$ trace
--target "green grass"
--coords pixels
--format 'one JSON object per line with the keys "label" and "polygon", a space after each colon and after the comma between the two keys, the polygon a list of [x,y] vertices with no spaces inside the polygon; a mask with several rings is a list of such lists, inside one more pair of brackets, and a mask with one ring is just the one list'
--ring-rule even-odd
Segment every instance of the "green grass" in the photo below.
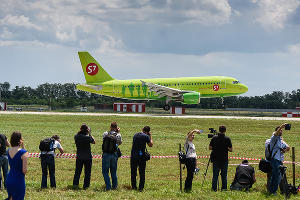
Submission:
{"label": "green grass", "polygon": [[[123,138],[123,143],[120,147],[124,155],[130,155],[133,134],[141,130],[143,126],[147,125],[151,126],[154,143],[154,147],[148,149],[152,155],[176,155],[178,151],[178,143],[184,143],[186,133],[190,130],[196,128],[202,129],[206,132],[201,135],[197,135],[194,141],[198,155],[209,155],[208,147],[210,139],[207,138],[208,128],[213,127],[217,129],[219,125],[227,125],[227,134],[232,140],[234,151],[230,156],[260,158],[264,157],[264,141],[272,135],[274,127],[280,125],[281,121],[269,121],[226,119],[192,119],[137,117],[119,116],[58,116],[36,115],[0,115],[0,132],[9,136],[14,130],[20,130],[25,140],[26,149],[30,152],[38,152],[39,141],[45,137],[58,133],[61,137],[63,146],[67,153],[75,153],[76,149],[73,138],[82,123],[87,123],[92,129],[92,133],[96,140],[96,144],[92,146],[92,154],[101,154],[101,143],[102,133],[108,129],[111,122],[116,121],[120,127]],[[177,158],[154,158],[147,162],[145,192],[130,191],[130,170],[129,159],[125,158],[120,159],[118,163],[118,173],[119,189],[115,191],[104,192],[104,182],[101,171],[101,159],[93,159],[91,186],[88,190],[71,190],[75,166],[75,159],[56,159],[56,173],[57,189],[40,190],[41,176],[40,160],[36,158],[29,158],[29,170],[26,176],[26,199],[244,199],[281,199],[285,196],[271,197],[267,195],[265,186],[266,182],[266,174],[259,171],[257,165],[253,165],[256,170],[257,182],[249,193],[228,191],[215,193],[210,190],[211,186],[212,171],[211,166],[202,187],[203,175],[208,159],[199,159],[200,173],[194,177],[192,192],[187,194],[179,192],[179,164]],[[292,122],[292,131],[284,131],[284,138],[289,145],[296,147],[296,161],[300,162],[300,145],[299,141],[300,127],[300,122]],[[235,166],[229,166],[228,177],[228,188],[233,179],[235,171]],[[300,184],[300,169],[299,164],[296,168],[296,185]],[[288,182],[292,182],[291,176],[292,172],[291,165],[287,165]],[[4,199],[7,195],[5,191],[1,191],[0,196]],[[289,151],[286,155],[286,160],[291,160]],[[240,160],[230,160],[230,163],[240,163]],[[291,199],[300,199],[300,195],[291,197]],[[81,188],[83,183],[83,173],[80,182]],[[184,170],[184,180],[186,176],[186,170]]]}

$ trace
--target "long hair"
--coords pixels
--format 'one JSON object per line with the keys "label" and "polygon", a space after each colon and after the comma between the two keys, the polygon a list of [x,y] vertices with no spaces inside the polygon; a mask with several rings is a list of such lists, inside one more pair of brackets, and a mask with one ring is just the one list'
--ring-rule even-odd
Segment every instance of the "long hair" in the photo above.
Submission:
{"label": "long hair", "polygon": [[11,136],[10,141],[12,147],[16,147],[20,145],[20,141],[22,138],[21,132],[17,131],[14,131],[16,132],[13,132]]}

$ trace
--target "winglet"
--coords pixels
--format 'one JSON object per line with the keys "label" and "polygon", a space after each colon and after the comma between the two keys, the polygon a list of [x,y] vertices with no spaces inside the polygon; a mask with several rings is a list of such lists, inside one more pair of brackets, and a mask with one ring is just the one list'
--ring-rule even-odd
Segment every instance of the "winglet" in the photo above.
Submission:
{"label": "winglet", "polygon": [[79,57],[81,62],[82,67],[85,77],[87,85],[88,84],[94,84],[101,83],[106,81],[113,80],[113,79],[101,66],[88,52],[78,52]]}

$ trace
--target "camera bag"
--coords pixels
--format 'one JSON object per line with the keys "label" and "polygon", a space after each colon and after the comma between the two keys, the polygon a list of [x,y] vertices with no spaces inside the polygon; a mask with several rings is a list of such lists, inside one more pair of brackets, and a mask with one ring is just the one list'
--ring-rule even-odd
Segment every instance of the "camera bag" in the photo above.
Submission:
{"label": "camera bag", "polygon": [[186,162],[186,158],[187,160],[186,155],[189,148],[189,144],[185,152],[183,151],[179,151],[178,154],[179,160],[181,164],[185,164]]}
{"label": "camera bag", "polygon": [[259,165],[259,170],[260,170],[265,173],[268,173],[272,171],[272,169],[271,165],[269,161],[271,161],[278,151],[278,149],[272,156],[273,150],[277,142],[277,139],[272,148],[272,152],[270,149],[270,144],[268,144],[266,153],[269,153],[265,155],[265,156],[267,160],[263,159],[260,160]]}
{"label": "camera bag", "polygon": [[185,164],[186,160],[186,155],[183,151],[179,151],[178,154],[179,160],[181,164]]}
{"label": "camera bag", "polygon": [[147,161],[150,160],[151,156],[149,152],[148,153],[147,148],[145,148],[144,158],[146,162]]}
{"label": "camera bag", "polygon": [[260,170],[265,173],[268,173],[272,171],[272,168],[270,162],[266,161],[268,160],[262,159],[261,159],[259,163],[259,170]]}

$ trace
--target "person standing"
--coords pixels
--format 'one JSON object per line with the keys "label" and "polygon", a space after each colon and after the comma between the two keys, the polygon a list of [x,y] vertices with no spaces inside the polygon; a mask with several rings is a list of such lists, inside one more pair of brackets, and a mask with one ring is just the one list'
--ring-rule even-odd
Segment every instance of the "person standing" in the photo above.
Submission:
{"label": "person standing", "polygon": [[8,149],[8,157],[10,168],[10,170],[8,174],[6,184],[7,188],[8,198],[10,200],[23,200],[25,196],[25,175],[27,172],[27,166],[28,152],[24,149],[24,145],[23,140],[21,133],[16,131],[12,133],[10,141],[12,147]]}
{"label": "person standing", "polygon": [[[6,188],[6,182],[8,171],[8,159],[6,150],[7,149],[5,148],[10,146],[10,144],[7,138],[4,134],[0,134],[0,188],[2,189],[4,185],[5,190]],[[2,179],[1,169],[2,169],[3,177]],[[2,181],[3,179],[3,183],[2,185]]]}
{"label": "person standing", "polygon": [[187,134],[186,143],[185,141],[184,147],[186,154],[186,160],[185,164],[187,169],[187,178],[186,176],[184,191],[186,192],[190,192],[192,188],[192,182],[197,164],[197,158],[195,146],[193,143],[194,138],[195,136],[195,132],[199,134],[200,134],[200,131],[196,129],[191,131]]}
{"label": "person standing", "polygon": [[[110,131],[107,131],[103,133],[103,143],[102,148],[103,152],[102,157],[102,172],[106,186],[106,190],[117,189],[118,184],[117,175],[117,169],[118,157],[117,150],[122,143],[122,138],[120,133],[120,129],[117,124],[116,122],[112,122],[110,127]],[[110,181],[109,172],[110,170],[112,182]]]}
{"label": "person standing", "polygon": [[222,186],[222,190],[227,190],[227,180],[228,160],[228,151],[232,152],[232,145],[231,140],[229,137],[225,136],[226,131],[226,127],[224,126],[220,126],[218,135],[213,136],[213,137],[210,142],[209,146],[209,150],[212,150],[211,156],[211,160],[213,163],[213,172],[212,185],[212,189],[213,191],[217,191],[217,185],[219,173],[221,171]]}
{"label": "person standing", "polygon": [[132,189],[137,190],[136,181],[137,172],[137,168],[139,168],[139,174],[140,178],[139,185],[139,191],[143,191],[145,182],[145,173],[146,165],[145,154],[146,144],[150,147],[154,146],[153,145],[152,135],[150,131],[150,127],[149,126],[145,126],[142,130],[142,132],[137,133],[133,136],[133,140],[132,145],[130,162],[131,172],[131,183]]}
{"label": "person standing", "polygon": [[64,153],[63,147],[62,147],[60,138],[58,135],[54,135],[50,138],[47,138],[45,139],[49,141],[49,145],[51,146],[50,151],[41,151],[41,155],[40,157],[41,161],[42,175],[41,188],[47,188],[47,182],[48,170],[49,168],[50,183],[50,187],[54,188],[56,187],[55,172],[55,156],[54,152],[56,148],[57,149],[61,152],[59,153]]}
{"label": "person standing", "polygon": [[[284,141],[282,136],[281,135],[282,141],[282,149],[280,150],[281,156],[280,154],[281,162],[285,161],[284,160],[284,153],[288,152],[290,149],[289,145]],[[268,147],[270,143],[270,139],[267,139],[265,143],[265,153],[266,157],[265,159],[269,162],[271,162],[267,160],[267,156],[269,153]],[[271,177],[272,175],[272,171],[271,171],[267,173],[267,188],[269,191]],[[279,183],[280,191],[283,192],[284,188],[284,181],[281,177],[280,185]],[[278,131],[276,130],[280,127],[276,127],[275,131]]]}
{"label": "person standing", "polygon": [[272,156],[270,161],[272,169],[272,170],[269,187],[268,189],[270,194],[272,194],[276,195],[277,190],[279,184],[281,180],[281,175],[280,171],[279,166],[283,164],[282,162],[283,160],[283,153],[287,151],[288,147],[284,144],[282,139],[283,129],[287,124],[285,123],[275,129],[275,131],[270,139],[270,151]]}
{"label": "person standing", "polygon": [[82,124],[80,128],[80,130],[74,137],[75,142],[77,150],[76,165],[74,177],[73,182],[73,187],[74,189],[78,189],[79,181],[83,166],[84,166],[84,170],[85,174],[84,180],[83,189],[87,189],[90,185],[90,181],[92,164],[92,159],[91,148],[90,144],[95,144],[95,140],[91,134],[91,130],[86,124]]}
{"label": "person standing", "polygon": [[237,165],[235,176],[233,182],[230,187],[231,190],[241,190],[245,189],[245,191],[249,191],[249,190],[256,181],[255,176],[255,171],[253,167],[249,165],[249,164],[248,160],[244,160],[241,162],[243,163],[238,166]]}

